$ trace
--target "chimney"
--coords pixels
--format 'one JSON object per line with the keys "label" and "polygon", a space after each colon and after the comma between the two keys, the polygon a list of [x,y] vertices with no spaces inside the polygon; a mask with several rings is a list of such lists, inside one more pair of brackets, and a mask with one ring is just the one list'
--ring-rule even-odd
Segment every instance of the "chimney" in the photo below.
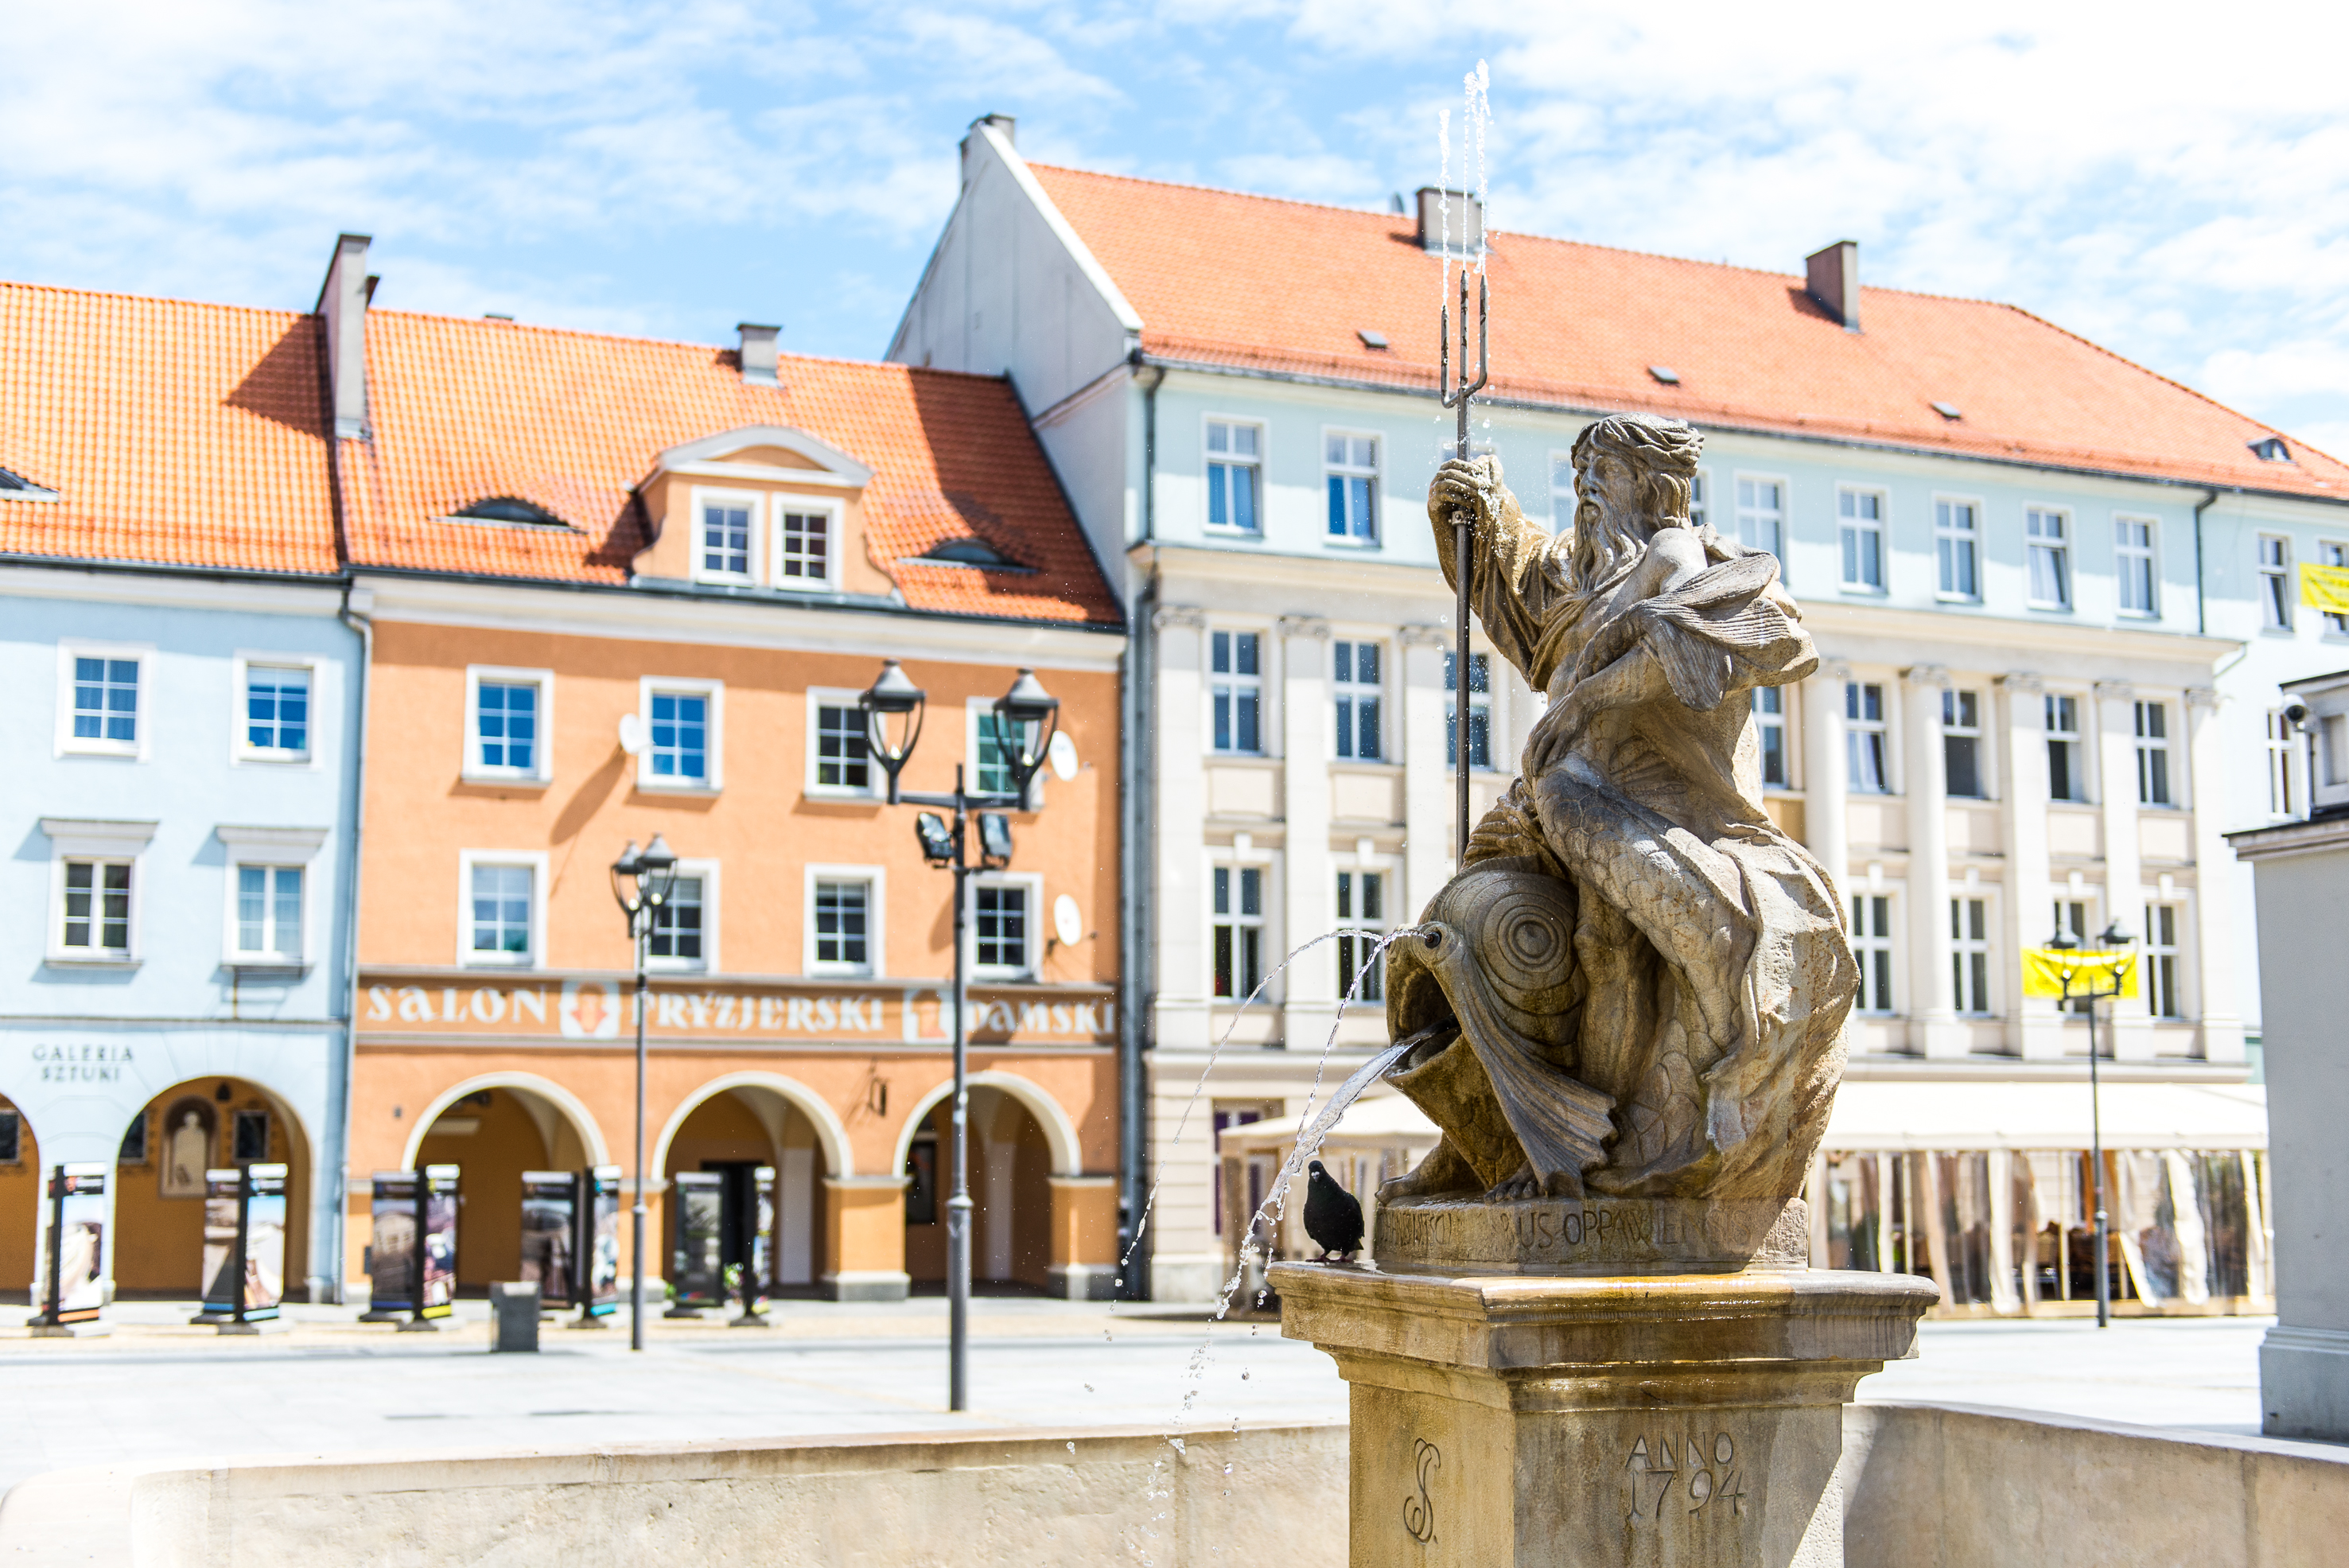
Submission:
{"label": "chimney", "polygon": [[1847,240],[1833,244],[1806,257],[1806,284],[1808,295],[1849,332],[1860,333],[1857,243]]}
{"label": "chimney", "polygon": [[779,340],[780,326],[738,323],[740,337],[739,360],[742,379],[747,383],[761,385],[778,385]]}
{"label": "chimney", "polygon": [[326,324],[327,363],[335,435],[337,439],[364,439],[367,433],[366,369],[366,312],[378,279],[366,274],[370,235],[345,234],[339,235],[316,309]]}
{"label": "chimney", "polygon": [[1448,198],[1450,213],[1449,249],[1455,254],[1475,255],[1483,243],[1483,202],[1470,192],[1422,186],[1417,192],[1419,241],[1423,250],[1433,254],[1447,248],[1444,206]]}
{"label": "chimney", "polygon": [[974,128],[982,125],[994,127],[1008,143],[1016,147],[1016,117],[997,113],[991,113],[981,117],[974,122]]}

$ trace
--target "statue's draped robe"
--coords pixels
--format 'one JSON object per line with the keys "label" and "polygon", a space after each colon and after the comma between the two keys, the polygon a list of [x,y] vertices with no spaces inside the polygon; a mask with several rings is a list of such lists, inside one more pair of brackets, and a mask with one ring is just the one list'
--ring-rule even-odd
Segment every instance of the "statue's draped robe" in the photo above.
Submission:
{"label": "statue's draped robe", "polygon": [[[1556,702],[1581,681],[1644,644],[1663,670],[1669,694],[1597,714],[1566,756],[1538,777],[1518,779],[1472,836],[1462,875],[1501,858],[1570,881],[1579,1012],[1570,1042],[1488,1038],[1503,1031],[1458,1009],[1505,1115],[1522,1130],[1555,1122],[1592,1088],[1613,1099],[1614,1136],[1603,1159],[1554,1185],[1624,1195],[1786,1198],[1800,1190],[1842,1070],[1844,1024],[1858,981],[1833,885],[1817,861],[1774,824],[1761,805],[1749,690],[1798,680],[1816,669],[1816,652],[1777,582],[1776,562],[1697,528],[1708,565],[1672,590],[1615,609],[1610,604],[1637,558],[1594,585],[1577,586],[1568,564],[1570,542],[1531,526],[1503,491],[1475,536],[1471,602],[1497,650]],[[1454,576],[1452,528],[1433,529],[1447,577]],[[1537,1176],[1554,1178],[1536,1145],[1556,1139],[1520,1138]]]}

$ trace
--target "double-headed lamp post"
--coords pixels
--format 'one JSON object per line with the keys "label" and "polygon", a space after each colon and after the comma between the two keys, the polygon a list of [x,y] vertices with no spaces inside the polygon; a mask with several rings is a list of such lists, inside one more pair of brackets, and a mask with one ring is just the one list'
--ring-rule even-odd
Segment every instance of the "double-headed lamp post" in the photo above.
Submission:
{"label": "double-headed lamp post", "polygon": [[[2062,987],[2062,1005],[2079,999],[2090,1002],[2090,1064],[2092,1126],[2092,1183],[2095,1231],[2095,1277],[2098,1327],[2109,1326],[2108,1220],[2102,1160],[2099,1062],[2095,1035],[2095,1002],[2118,998],[2126,985],[2127,950],[2135,938],[2116,920],[2098,935],[2099,952],[2084,952],[2077,938],[2060,927],[2044,943]],[[2072,989],[2075,974],[2086,981],[2081,992]],[[2109,986],[2098,986],[2096,976],[2107,977]],[[2115,1039],[2108,1017],[2108,1040]]]}
{"label": "double-headed lamp post", "polygon": [[658,910],[670,900],[677,877],[678,859],[658,833],[641,853],[632,839],[610,869],[614,894],[627,919],[635,973],[635,1050],[636,1066],[631,1350],[645,1349],[647,1202],[646,1185],[647,972],[649,940]]}
{"label": "double-headed lamp post", "polygon": [[[947,1279],[950,1305],[949,1409],[967,1409],[968,1314],[971,1278],[971,1200],[968,1192],[967,981],[966,974],[968,879],[974,871],[1000,869],[1010,862],[1012,844],[1009,817],[995,807],[1022,808],[1056,732],[1058,703],[1038,682],[1031,670],[1020,669],[1009,692],[993,704],[1003,763],[1012,786],[1009,792],[967,791],[963,765],[957,763],[951,794],[900,792],[899,775],[920,737],[926,696],[891,659],[861,700],[871,755],[886,773],[889,804],[911,804],[952,811],[951,822],[926,809],[915,824],[926,862],[953,871],[953,1001],[950,1194],[947,1202]],[[978,808],[980,865],[971,866],[966,859],[968,819]]]}

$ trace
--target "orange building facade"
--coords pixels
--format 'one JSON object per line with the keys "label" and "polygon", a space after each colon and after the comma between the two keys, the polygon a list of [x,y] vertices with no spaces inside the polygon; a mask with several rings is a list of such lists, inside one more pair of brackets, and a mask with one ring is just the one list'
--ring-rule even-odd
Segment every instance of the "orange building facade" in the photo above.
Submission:
{"label": "orange building facade", "polygon": [[347,1293],[366,1287],[371,1170],[460,1167],[459,1288],[521,1277],[523,1171],[636,1165],[632,946],[608,867],[658,834],[679,857],[678,894],[650,933],[644,1113],[650,1272],[665,1275],[674,1236],[666,1196],[680,1173],[773,1168],[772,1291],[885,1300],[944,1282],[954,878],[923,860],[911,806],[891,807],[855,702],[889,658],[928,693],[923,732],[902,779],[906,790],[1007,787],[990,704],[1028,668],[1058,701],[1061,736],[1011,824],[1009,864],[973,877],[968,939],[974,1277],[985,1286],[1085,1297],[1111,1293],[1118,1228],[1118,715],[1123,631],[1115,606],[1008,387],[998,379],[774,356],[771,333],[747,327],[740,352],[368,310],[362,243],[347,239],[326,287],[336,489],[357,611],[369,634],[344,1266]]}

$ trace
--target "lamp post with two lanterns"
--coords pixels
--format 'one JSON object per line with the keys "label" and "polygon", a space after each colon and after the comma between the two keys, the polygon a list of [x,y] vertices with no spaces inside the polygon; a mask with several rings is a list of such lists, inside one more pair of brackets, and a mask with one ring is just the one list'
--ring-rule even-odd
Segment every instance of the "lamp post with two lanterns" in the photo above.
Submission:
{"label": "lamp post with two lanterns", "polygon": [[610,870],[614,894],[627,919],[635,972],[635,1044],[636,1073],[631,1351],[645,1349],[646,1314],[646,1092],[647,1059],[646,1038],[648,942],[658,913],[674,894],[678,861],[657,832],[641,854],[632,839]]}
{"label": "lamp post with two lanterns", "polygon": [[[2111,1291],[2108,1274],[2109,1232],[2102,1159],[2099,1059],[2095,1033],[2095,1002],[2101,999],[2117,999],[2126,987],[2131,955],[2125,951],[2136,939],[2116,920],[2096,937],[2101,951],[2085,952],[2078,939],[2060,926],[2046,942],[2047,962],[2059,978],[2063,1006],[2076,999],[2088,1001],[2092,1127],[2092,1182],[2095,1230],[2095,1277],[2098,1327],[2109,1327]],[[2075,976],[2085,977],[2085,988],[2076,992],[2072,989]],[[2095,983],[2099,974],[2110,979],[2107,987]],[[2113,1040],[2112,1022],[2108,1016],[2108,1041]]]}
{"label": "lamp post with two lanterns", "polygon": [[[954,873],[950,1192],[947,1201],[947,1280],[950,1306],[949,1408],[967,1409],[967,1365],[972,1202],[968,1191],[967,979],[966,929],[968,878],[977,871],[1002,869],[1014,851],[1008,815],[1001,808],[1022,808],[1057,730],[1058,701],[1046,692],[1030,670],[1020,669],[1007,694],[992,704],[1002,760],[1012,787],[1005,792],[966,790],[964,766],[957,763],[952,793],[901,792],[898,777],[920,737],[927,697],[891,659],[861,700],[870,753],[887,774],[889,803],[937,808],[920,812],[915,824],[926,862]],[[967,860],[968,818],[978,812],[980,860],[975,867]]]}

